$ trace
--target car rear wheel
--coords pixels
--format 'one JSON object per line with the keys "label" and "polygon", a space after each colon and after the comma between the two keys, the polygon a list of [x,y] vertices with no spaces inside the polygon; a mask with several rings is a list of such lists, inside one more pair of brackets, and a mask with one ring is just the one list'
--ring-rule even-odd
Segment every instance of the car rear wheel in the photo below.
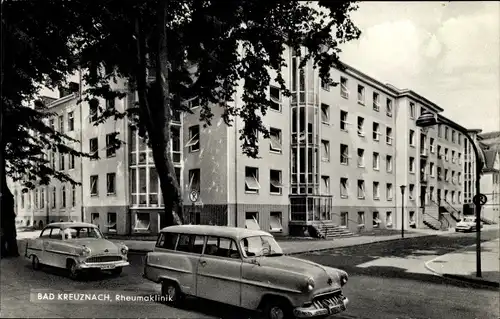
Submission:
{"label": "car rear wheel", "polygon": [[34,270],[38,270],[41,269],[41,265],[39,260],[37,256],[35,255],[33,255],[32,258],[32,267]]}
{"label": "car rear wheel", "polygon": [[161,293],[164,298],[165,303],[170,305],[177,306],[183,301],[185,297],[177,283],[167,280],[163,280],[161,286]]}
{"label": "car rear wheel", "polygon": [[263,315],[265,319],[284,319],[293,318],[292,308],[291,308],[289,304],[285,302],[278,299],[276,300],[269,300],[265,305],[263,309]]}

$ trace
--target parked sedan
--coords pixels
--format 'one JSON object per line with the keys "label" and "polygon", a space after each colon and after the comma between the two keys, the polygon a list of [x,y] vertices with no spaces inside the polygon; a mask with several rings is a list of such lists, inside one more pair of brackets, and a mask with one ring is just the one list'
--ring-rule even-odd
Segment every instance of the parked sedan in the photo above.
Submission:
{"label": "parked sedan", "polygon": [[31,260],[33,269],[37,270],[43,265],[68,269],[71,279],[77,279],[82,271],[89,270],[103,270],[110,271],[117,276],[122,272],[122,268],[129,265],[127,254],[128,250],[127,246],[120,244],[116,244],[105,239],[97,226],[87,223],[65,222],[59,222],[47,225],[42,231],[38,238],[29,240],[26,245],[25,256]]}
{"label": "parked sedan", "polygon": [[[464,217],[461,221],[456,224],[455,230],[456,232],[463,231],[476,231],[477,229],[476,221],[476,217]],[[480,223],[480,227],[483,228],[483,223],[482,220]]]}

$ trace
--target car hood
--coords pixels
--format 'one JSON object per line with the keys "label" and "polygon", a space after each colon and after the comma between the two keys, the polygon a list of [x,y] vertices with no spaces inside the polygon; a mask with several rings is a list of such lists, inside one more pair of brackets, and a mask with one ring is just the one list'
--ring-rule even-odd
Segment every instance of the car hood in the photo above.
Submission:
{"label": "car hood", "polygon": [[460,226],[469,226],[474,225],[474,222],[459,222],[455,225]]}
{"label": "car hood", "polygon": [[[264,267],[268,267],[276,269],[281,269],[284,271],[293,272],[310,277],[314,279],[316,288],[340,288],[340,276],[343,271],[339,269],[328,267],[306,260],[288,256],[277,256],[273,257],[262,257],[258,259],[260,265]],[[332,281],[331,285],[329,281],[330,277]]]}
{"label": "car hood", "polygon": [[91,255],[98,254],[115,253],[119,253],[119,247],[111,241],[104,239],[73,239],[68,241],[76,245],[83,246],[87,247],[91,249]]}

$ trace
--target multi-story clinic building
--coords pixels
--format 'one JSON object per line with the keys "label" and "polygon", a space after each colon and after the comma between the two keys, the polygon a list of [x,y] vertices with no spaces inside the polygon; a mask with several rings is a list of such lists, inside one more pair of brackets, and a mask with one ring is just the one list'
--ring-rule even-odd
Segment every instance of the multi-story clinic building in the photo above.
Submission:
{"label": "multi-story clinic building", "polygon": [[[262,121],[270,130],[270,139],[259,138],[260,159],[252,159],[243,154],[238,132],[244,123],[238,118],[230,128],[220,119],[205,129],[199,122],[199,107],[192,101],[193,114],[178,115],[171,124],[172,136],[172,155],[182,189],[185,208],[185,221],[198,224],[214,224],[256,228],[285,235],[299,233],[308,225],[334,224],[355,231],[362,229],[404,227],[440,227],[443,211],[453,212],[462,210],[463,144],[461,135],[445,125],[423,130],[414,123],[424,109],[437,114],[444,110],[411,90],[401,90],[378,81],[349,66],[343,71],[333,69],[330,76],[341,84],[333,88],[322,82],[311,62],[301,71],[298,67],[299,52],[285,51],[290,63],[282,72],[289,75],[287,84],[293,93],[290,98],[282,96],[279,86],[270,85],[269,94],[273,104]],[[76,105],[76,96],[62,97],[50,105],[64,124],[58,126],[81,141],[82,151],[97,154],[99,159],[75,159],[75,168],[66,167],[82,185],[72,190],[71,186],[54,183],[56,204],[54,209],[46,207],[42,210],[21,203],[38,190],[21,195],[19,187],[13,186],[17,201],[18,219],[38,223],[53,220],[81,219],[98,224],[103,231],[122,234],[141,233],[155,233],[162,226],[163,202],[151,151],[125,120],[110,120],[98,126],[93,126],[97,111],[85,103]],[[123,110],[135,101],[135,94],[130,91],[124,99],[106,102],[107,106]],[[128,143],[113,153],[105,146],[111,142],[113,132],[118,132],[118,138]],[[239,86],[232,104],[240,108],[243,88]],[[400,218],[402,202],[400,185],[406,186],[404,201],[404,221]],[[198,190],[200,195],[196,204],[190,201],[189,194],[192,189]],[[214,108],[215,118],[220,118],[220,109]],[[72,131],[67,127],[73,117]],[[450,121],[439,115],[445,123]]]}

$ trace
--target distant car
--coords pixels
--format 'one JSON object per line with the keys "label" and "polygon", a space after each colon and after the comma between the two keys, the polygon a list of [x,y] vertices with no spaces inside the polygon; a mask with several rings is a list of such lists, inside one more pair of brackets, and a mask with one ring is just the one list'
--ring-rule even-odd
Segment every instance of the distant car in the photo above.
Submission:
{"label": "distant car", "polygon": [[[455,231],[457,232],[464,231],[462,232],[469,231],[476,231],[477,229],[476,221],[476,217],[464,217],[461,221],[456,224]],[[481,220],[480,225],[480,227],[483,228],[483,223]]]}
{"label": "distant car", "polygon": [[279,245],[271,234],[263,231],[240,228],[202,225],[182,225],[167,227],[161,230],[154,251],[147,254],[144,269],[144,277],[161,285],[161,291],[165,302],[175,305],[189,295],[252,310],[260,310],[266,318],[303,318],[324,317],[345,311],[348,301],[341,290],[348,280],[348,274],[343,270],[320,265],[313,262],[284,255]]}
{"label": "distant car", "polygon": [[121,244],[116,244],[105,239],[97,226],[89,223],[65,222],[58,222],[47,225],[42,231],[38,238],[29,240],[26,245],[25,256],[31,260],[33,269],[40,269],[41,265],[46,265],[61,268],[66,268],[69,272],[70,278],[77,279],[83,270],[101,270],[111,271],[114,275],[119,275],[124,267],[129,265],[128,258],[128,247]]}

